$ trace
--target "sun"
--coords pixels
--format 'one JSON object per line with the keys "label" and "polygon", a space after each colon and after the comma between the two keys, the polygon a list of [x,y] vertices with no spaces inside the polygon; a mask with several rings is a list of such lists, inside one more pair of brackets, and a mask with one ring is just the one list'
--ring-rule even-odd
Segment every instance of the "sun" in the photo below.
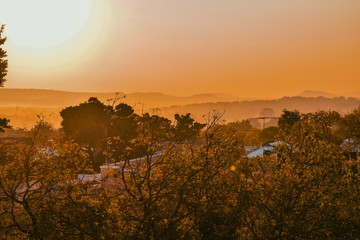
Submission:
{"label": "sun", "polygon": [[90,19],[94,4],[94,0],[0,0],[0,24],[6,24],[6,32],[9,42],[22,47],[31,48],[48,48],[60,46],[72,39],[86,26]]}

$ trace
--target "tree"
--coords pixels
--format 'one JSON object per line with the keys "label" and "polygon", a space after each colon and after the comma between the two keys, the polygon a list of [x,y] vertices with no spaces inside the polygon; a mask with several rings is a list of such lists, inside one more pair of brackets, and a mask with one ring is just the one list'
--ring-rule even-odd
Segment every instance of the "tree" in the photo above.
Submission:
{"label": "tree", "polygon": [[134,109],[130,106],[124,103],[119,103],[115,108],[111,120],[110,126],[108,130],[107,153],[106,151],[107,157],[110,156],[117,161],[124,159],[138,157],[137,149],[135,149],[136,144],[136,140],[138,137],[138,128],[139,116],[134,113]]}
{"label": "tree", "polygon": [[121,103],[116,106],[112,112],[110,127],[108,130],[108,136],[114,136],[119,137],[124,141],[128,141],[137,137],[137,123],[139,116],[134,113],[134,109],[130,106],[124,103]]}
{"label": "tree", "polygon": [[5,131],[6,128],[11,128],[11,126],[9,124],[10,120],[5,118],[0,118],[0,133]]}
{"label": "tree", "polygon": [[[7,52],[0,47],[0,87],[3,87],[3,83],[7,80],[5,78],[7,74],[8,60],[4,59],[7,57]],[[5,26],[3,25],[1,25],[0,30],[0,46],[4,44],[7,38],[6,37],[2,37],[2,34],[4,30]]]}
{"label": "tree", "polygon": [[190,117],[190,113],[188,113],[184,115],[175,114],[175,116],[174,137],[176,141],[195,140],[195,139],[200,133],[201,129],[202,129],[207,125],[196,122],[193,118]]}
{"label": "tree", "polygon": [[[76,177],[77,173],[84,171],[88,166],[82,146],[71,141],[47,146],[48,151],[43,151],[43,135],[39,128],[49,129],[46,124],[38,124],[31,132],[30,144],[12,145],[5,149],[9,160],[0,165],[0,239],[136,239],[140,240],[205,239],[223,240],[242,239],[358,239],[360,235],[359,159],[349,160],[343,156],[340,145],[327,139],[327,133],[333,133],[333,112],[318,112],[307,116],[292,126],[290,134],[282,134],[284,144],[275,147],[275,153],[256,158],[243,158],[244,149],[241,141],[232,130],[220,124],[221,115],[215,114],[203,118],[207,124],[203,132],[202,144],[193,144],[189,141],[177,143],[173,139],[173,129],[170,120],[146,114],[137,121],[138,134],[133,143],[145,148],[145,157],[134,159],[125,159],[109,166],[109,171],[103,182],[85,182]],[[125,111],[120,117],[129,117],[131,111]],[[162,153],[155,152],[158,146],[162,146]],[[111,186],[102,183],[112,179]]]}
{"label": "tree", "polygon": [[258,129],[254,128],[245,133],[244,138],[244,142],[246,146],[261,146],[263,143],[262,135],[262,131]]}
{"label": "tree", "polygon": [[[146,240],[169,239],[237,239],[237,223],[241,215],[241,209],[245,208],[242,196],[231,194],[238,186],[238,175],[232,174],[231,166],[239,155],[243,154],[243,148],[238,146],[236,139],[223,132],[221,126],[217,125],[219,118],[211,118],[205,130],[206,134],[206,139],[203,145],[199,146],[190,143],[170,144],[166,146],[161,156],[149,155],[140,159],[135,162],[128,160],[123,161],[119,170],[115,191],[110,194],[114,215],[114,235],[122,236],[122,239],[142,239]],[[157,118],[151,118],[147,117],[147,123],[166,123]]]}
{"label": "tree", "polygon": [[263,141],[264,146],[265,145],[267,144],[275,141],[279,130],[277,127],[269,127],[264,129],[263,129],[262,133],[261,133]]}
{"label": "tree", "polygon": [[313,113],[303,114],[302,119],[302,121],[308,121],[313,127],[314,125],[314,132],[316,133],[316,137],[325,141],[329,143],[333,143],[336,145],[340,145],[343,141],[338,137],[336,133],[339,125],[340,124],[341,116],[338,112],[334,111],[324,111],[320,110],[318,111]]}
{"label": "tree", "polygon": [[263,117],[270,117],[274,116],[274,112],[275,113],[273,109],[269,108],[263,108],[260,113],[260,116]]}
{"label": "tree", "polygon": [[104,145],[107,135],[107,130],[110,124],[111,118],[113,111],[113,107],[105,105],[96,98],[89,98],[88,101],[77,106],[68,107],[62,110],[60,114],[63,119],[61,124],[63,128],[66,135],[72,138],[79,143],[84,145],[88,151],[90,163],[95,167],[102,163],[96,163],[95,153],[99,146]]}
{"label": "tree", "polygon": [[[0,87],[3,87],[3,85],[6,80],[5,78],[7,74],[8,60],[4,59],[7,57],[7,52],[0,47]],[[5,127],[6,128],[10,128],[9,121],[8,119],[4,118],[0,118],[0,132],[4,132]],[[0,30],[0,46],[4,44],[6,40],[6,37],[2,37],[2,34],[4,30],[5,25],[1,25]]]}
{"label": "tree", "polygon": [[284,131],[288,130],[297,122],[301,120],[301,116],[300,112],[296,110],[292,111],[285,109],[284,109],[282,114],[278,122],[279,129]]}
{"label": "tree", "polygon": [[345,138],[356,140],[357,144],[360,144],[360,105],[359,107],[355,109],[351,112],[347,114],[346,113],[340,121],[340,129],[341,135]]}
{"label": "tree", "polygon": [[250,130],[251,128],[252,130],[252,124],[251,126],[250,120],[246,119],[248,120],[245,120],[233,122],[228,123],[227,126],[235,130],[236,131],[240,131],[245,132]]}
{"label": "tree", "polygon": [[148,113],[144,113],[139,119],[137,125],[138,137],[134,141],[134,150],[138,157],[145,156],[149,156],[163,148],[173,137],[173,128],[170,120],[164,117],[161,117],[157,115],[151,115]]}
{"label": "tree", "polygon": [[[303,120],[294,125],[290,134],[285,135],[283,141],[287,143],[277,148],[278,156],[268,156],[263,159],[257,159],[253,162],[258,164],[258,171],[252,171],[248,180],[251,198],[254,202],[249,208],[245,217],[246,227],[241,229],[246,239],[356,239],[359,234],[359,223],[360,213],[359,209],[354,210],[353,206],[359,204],[358,171],[357,162],[346,161],[339,146],[322,137],[323,130],[315,121]],[[324,115],[320,112],[319,117]]]}
{"label": "tree", "polygon": [[104,213],[91,196],[91,184],[77,180],[77,174],[88,169],[85,154],[79,145],[72,142],[68,142],[50,147],[43,151],[41,131],[42,124],[32,131],[30,144],[23,144],[11,145],[7,150],[7,154],[12,155],[12,161],[0,166],[0,239],[107,239],[106,232],[98,227],[102,225]]}

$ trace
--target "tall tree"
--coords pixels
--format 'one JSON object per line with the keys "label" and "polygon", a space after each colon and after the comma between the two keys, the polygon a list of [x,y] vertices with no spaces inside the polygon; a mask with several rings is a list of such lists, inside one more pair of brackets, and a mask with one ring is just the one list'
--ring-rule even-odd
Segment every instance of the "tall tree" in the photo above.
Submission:
{"label": "tall tree", "polygon": [[134,109],[130,106],[124,103],[121,103],[114,107],[114,111],[112,116],[110,125],[108,133],[108,138],[106,150],[106,154],[111,156],[112,159],[116,159],[115,161],[131,158],[139,157],[136,149],[137,143],[138,132],[137,125],[140,117],[134,113]]}
{"label": "tall tree", "polygon": [[92,97],[88,101],[77,106],[68,107],[62,110],[60,114],[63,119],[62,123],[61,123],[65,133],[67,135],[86,147],[89,155],[89,159],[95,167],[95,154],[97,147],[103,144],[107,136],[107,130],[109,126],[113,108],[105,105],[96,98]]}
{"label": "tall tree", "polygon": [[[6,39],[6,37],[2,37],[2,34],[4,30],[5,25],[1,25],[0,30],[0,87],[3,87],[3,83],[6,81],[5,77],[7,74],[8,60],[4,59],[7,57],[7,52],[1,48],[1,44],[2,45],[5,43]],[[4,132],[5,127],[6,128],[10,128],[9,124],[9,120],[5,118],[0,118],[0,132]]]}
{"label": "tall tree", "polygon": [[[3,49],[0,47],[0,86],[3,87],[3,83],[7,80],[5,78],[7,74],[8,60],[4,58],[8,57],[7,56],[7,52]],[[0,32],[0,46],[3,45],[5,42],[7,38],[2,36],[3,30],[4,32],[5,25],[1,25]]]}

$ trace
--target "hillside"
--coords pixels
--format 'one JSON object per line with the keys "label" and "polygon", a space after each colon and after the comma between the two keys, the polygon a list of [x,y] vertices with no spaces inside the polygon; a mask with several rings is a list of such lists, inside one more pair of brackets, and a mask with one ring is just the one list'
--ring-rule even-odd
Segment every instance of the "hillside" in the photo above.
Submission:
{"label": "hillside", "polygon": [[[76,105],[87,100],[90,97],[96,97],[104,102],[115,97],[115,92],[102,93],[90,92],[72,92],[53,90],[31,89],[0,89],[0,106],[16,106],[21,107],[21,106],[44,107],[64,107],[72,105]],[[125,102],[132,106],[142,104],[146,105],[147,108],[158,107],[162,107],[174,105],[180,105],[196,103],[203,103],[225,101],[247,100],[233,96],[221,94],[201,94],[185,97],[181,97],[173,96],[161,93],[131,93],[127,94],[119,91],[119,97],[124,97],[121,101]]]}
{"label": "hillside", "polygon": [[[158,107],[154,107],[155,102],[164,101],[171,98],[174,102],[176,98],[168,95],[158,93],[134,94],[127,95],[126,101],[132,103],[136,112],[140,114],[143,112],[148,112],[166,117],[172,119],[175,113],[185,114],[190,112],[196,120],[203,121],[203,115],[216,110],[224,113],[223,119],[228,122],[250,118],[259,117],[261,112],[265,108],[269,108],[273,110],[273,117],[280,116],[283,109],[298,110],[305,113],[320,110],[334,110],[343,113],[347,112],[359,106],[360,106],[360,99],[339,97],[333,98],[315,97],[317,98],[295,97],[285,97],[280,99],[268,100],[238,101],[221,101],[214,103],[201,103]],[[23,96],[15,102],[9,101],[17,98],[8,95],[9,99],[1,99],[2,107],[0,104],[0,117],[5,117],[11,120],[11,125],[15,127],[27,128],[31,128],[37,120],[38,115],[44,116],[46,120],[52,123],[56,127],[60,127],[61,118],[59,112],[66,106],[75,105],[86,100],[90,96],[102,97],[104,99],[112,97],[115,95],[105,94],[92,95],[91,93],[72,93],[55,91],[53,96],[50,91],[34,90],[32,91],[39,94],[39,96]],[[184,99],[189,101],[195,99],[206,101],[210,96],[198,95]],[[34,104],[42,98],[46,99],[48,106],[39,106]],[[20,106],[21,101],[25,101],[27,98],[31,104]],[[3,98],[7,94],[3,94],[5,89],[0,89],[0,94]],[[56,102],[64,106],[54,106]],[[143,102],[134,102],[141,98]],[[3,104],[7,101],[8,105]],[[27,89],[26,93],[30,93]]]}
{"label": "hillside", "polygon": [[331,98],[338,97],[340,96],[332,93],[331,93],[320,91],[306,90],[302,92],[298,95],[301,97],[322,97]]}
{"label": "hillside", "polygon": [[355,91],[343,93],[339,95],[340,94],[336,94],[322,91],[306,90],[302,92],[297,96],[304,97],[324,97],[328,98],[341,97],[341,96],[345,97],[349,97],[360,98],[360,91]]}
{"label": "hillside", "polygon": [[162,115],[168,117],[172,117],[174,113],[185,113],[190,112],[198,120],[203,120],[203,115],[215,110],[225,113],[223,117],[226,121],[233,121],[256,117],[260,117],[260,112],[265,108],[271,108],[274,112],[274,116],[280,116],[283,109],[293,110],[295,109],[304,113],[313,112],[319,110],[334,110],[343,113],[347,112],[359,106],[360,106],[360,99],[354,98],[346,98],[342,97],[330,98],[319,97],[315,98],[295,97],[283,97],[285,98],[270,100],[260,100],[236,102],[224,102],[200,104],[193,104],[182,106],[175,106],[162,108]]}

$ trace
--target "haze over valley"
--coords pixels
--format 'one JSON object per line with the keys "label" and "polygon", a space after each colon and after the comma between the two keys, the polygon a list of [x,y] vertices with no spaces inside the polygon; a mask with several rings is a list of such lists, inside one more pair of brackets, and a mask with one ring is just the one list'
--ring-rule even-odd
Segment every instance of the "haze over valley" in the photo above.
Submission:
{"label": "haze over valley", "polygon": [[11,124],[17,128],[31,128],[38,120],[38,115],[42,116],[56,127],[60,127],[61,119],[59,112],[66,107],[79,104],[86,101],[91,97],[96,97],[101,101],[107,104],[112,104],[115,97],[119,97],[118,102],[123,102],[128,104],[133,107],[136,113],[141,114],[147,112],[173,119],[175,113],[180,113],[182,114],[191,113],[194,118],[200,122],[204,120],[202,116],[214,110],[224,113],[223,118],[227,122],[259,117],[261,112],[265,108],[269,108],[273,110],[273,117],[279,116],[284,109],[293,110],[298,110],[305,113],[312,112],[319,110],[333,110],[341,113],[345,113],[352,110],[360,105],[360,99],[355,97],[360,96],[356,92],[346,97],[324,92],[306,90],[295,96],[276,99],[253,99],[243,98],[224,93],[220,94],[213,93],[201,94],[185,97],[173,96],[161,93],[133,93],[127,94],[119,92],[118,93],[70,92],[64,91],[36,89],[10,89],[4,88],[0,90],[0,114],[5,117],[11,119]]}

